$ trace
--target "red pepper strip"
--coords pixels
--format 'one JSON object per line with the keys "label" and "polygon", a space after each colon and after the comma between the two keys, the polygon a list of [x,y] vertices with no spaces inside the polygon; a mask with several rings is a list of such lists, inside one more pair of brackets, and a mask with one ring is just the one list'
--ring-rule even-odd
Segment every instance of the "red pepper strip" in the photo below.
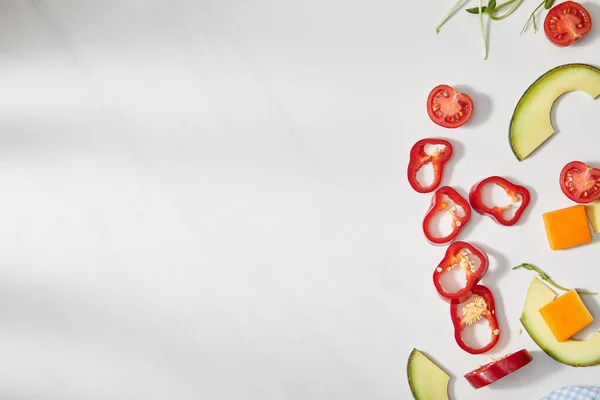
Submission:
{"label": "red pepper strip", "polygon": [[531,362],[533,358],[527,350],[523,349],[515,353],[510,354],[498,360],[496,360],[468,373],[464,376],[474,389],[478,389],[489,385],[499,380],[523,367]]}
{"label": "red pepper strip", "polygon": [[[464,198],[454,189],[448,186],[443,186],[435,192],[432,198],[431,205],[423,221],[423,231],[428,241],[434,244],[445,244],[453,241],[458,235],[461,230],[469,222],[471,215],[471,208],[468,201]],[[442,212],[447,212],[453,215],[453,229],[451,233],[444,237],[436,237],[430,230],[430,225],[431,221],[436,214]],[[464,215],[460,217],[456,215],[456,206],[463,209]],[[448,207],[448,202],[443,198],[446,197],[455,203],[455,207]]]}
{"label": "red pepper strip", "polygon": [[[499,223],[506,226],[512,226],[518,221],[530,202],[530,193],[525,187],[514,184],[503,177],[495,176],[491,176],[475,184],[471,189],[469,195],[469,199],[474,210],[480,214],[486,214],[490,216]],[[496,206],[491,208],[486,206],[482,199],[482,188],[488,184],[494,184],[499,186],[504,189],[513,202],[512,204],[502,207]],[[504,217],[504,212],[520,200],[518,194],[521,198],[521,204],[510,220]]]}
{"label": "red pepper strip", "polygon": [[[451,158],[453,151],[452,144],[448,141],[443,139],[429,138],[419,140],[412,146],[410,153],[410,159],[408,167],[408,180],[412,188],[419,193],[429,193],[436,189],[440,184],[442,179],[444,164]],[[428,163],[432,164],[434,173],[433,182],[427,186],[422,186],[417,179],[417,174],[420,169]],[[426,145],[441,146],[445,146],[441,149],[436,151],[430,155],[425,152]]]}
{"label": "red pepper strip", "polygon": [[[488,269],[488,260],[487,256],[483,251],[468,243],[460,241],[454,241],[447,249],[444,257],[434,272],[433,277],[434,284],[440,296],[447,300],[458,300],[463,299],[471,293],[471,289],[479,282]],[[442,276],[454,268],[461,268],[465,271],[466,281],[465,287],[455,292],[446,292],[443,288],[441,281]],[[473,256],[479,259],[479,267],[473,272],[474,266],[468,252]]]}
{"label": "red pepper strip", "polygon": [[[486,352],[493,348],[498,342],[500,335],[497,319],[495,315],[495,304],[493,296],[491,292],[487,287],[481,285],[477,285],[472,288],[471,293],[467,298],[452,300],[450,306],[451,316],[454,327],[456,342],[463,350],[471,354],[481,354]],[[469,326],[480,320],[481,318],[485,318],[488,322],[490,330],[490,340],[488,344],[481,348],[472,348],[464,342],[462,335],[464,330]],[[458,307],[463,303],[461,308]]]}

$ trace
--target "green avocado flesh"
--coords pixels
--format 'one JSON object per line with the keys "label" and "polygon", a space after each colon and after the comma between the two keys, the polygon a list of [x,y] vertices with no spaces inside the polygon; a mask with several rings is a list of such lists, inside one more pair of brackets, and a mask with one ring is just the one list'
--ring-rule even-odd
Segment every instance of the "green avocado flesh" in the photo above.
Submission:
{"label": "green avocado flesh", "polygon": [[509,131],[509,138],[511,147],[518,160],[522,161],[532,153],[551,136],[555,133],[550,118],[550,112],[555,101],[562,95],[568,92],[577,90],[585,92],[593,98],[600,96],[600,69],[584,64],[567,64],[550,70],[531,85],[518,102],[511,120]]}
{"label": "green avocado flesh", "polygon": [[556,293],[538,279],[534,278],[528,290],[523,312],[520,319],[527,332],[540,348],[551,357],[560,362],[571,366],[580,367],[588,366],[600,363],[600,332],[596,332],[590,339],[584,341],[574,340],[570,339],[564,342],[558,342],[545,322],[539,311],[542,307],[554,300],[556,297]]}
{"label": "green avocado flesh", "polygon": [[450,376],[422,353],[414,348],[410,355],[407,368],[409,384],[415,400],[448,400],[447,388]]}

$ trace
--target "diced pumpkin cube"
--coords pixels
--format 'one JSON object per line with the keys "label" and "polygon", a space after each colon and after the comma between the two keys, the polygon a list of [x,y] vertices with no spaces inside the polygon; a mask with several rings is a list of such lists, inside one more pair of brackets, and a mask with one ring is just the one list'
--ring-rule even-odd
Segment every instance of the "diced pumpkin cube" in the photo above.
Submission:
{"label": "diced pumpkin cube", "polygon": [[584,328],[593,322],[593,318],[582,301],[577,292],[573,289],[544,306],[539,310],[544,320],[552,332],[557,341],[561,342],[565,341]]}
{"label": "diced pumpkin cube", "polygon": [[592,239],[587,220],[585,208],[582,204],[550,212],[543,215],[544,222],[550,247],[554,250],[561,250],[589,243]]}
{"label": "diced pumpkin cube", "polygon": [[585,206],[588,218],[590,222],[595,233],[600,233],[600,200],[596,200],[596,201]]}

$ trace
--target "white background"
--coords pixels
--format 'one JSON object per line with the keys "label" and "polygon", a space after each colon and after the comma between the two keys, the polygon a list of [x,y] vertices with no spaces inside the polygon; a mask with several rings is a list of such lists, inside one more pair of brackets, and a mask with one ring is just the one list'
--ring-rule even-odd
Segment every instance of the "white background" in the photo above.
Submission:
{"label": "white background", "polygon": [[[598,383],[598,367],[576,369],[557,363],[540,351],[527,334],[517,335],[525,292],[534,274],[509,268],[525,261],[539,265],[561,284],[600,290],[599,243],[557,253],[548,248],[541,214],[571,205],[558,187],[558,173],[567,161],[598,162],[600,103],[577,91],[561,98],[552,118],[559,133],[533,156],[519,164],[510,151],[506,133],[514,106],[525,89],[546,70],[571,61],[600,65],[600,26],[574,48],[554,48],[541,32],[518,34],[537,1],[526,0],[513,17],[490,25],[490,56],[484,62],[477,17],[461,11],[435,36],[434,27],[454,1],[352,0],[106,0],[4,0],[0,6],[0,398],[9,400],[154,399],[266,400],[347,399],[394,400],[411,398],[405,371],[408,354],[415,347],[426,352],[453,374],[451,393],[455,399],[536,399],[560,385]],[[438,298],[430,277],[446,248],[427,244],[420,227],[431,196],[414,193],[405,180],[409,149],[416,140],[430,136],[445,136],[455,143],[455,155],[444,181],[465,193],[476,180],[498,173],[532,189],[533,201],[521,224],[508,228],[476,214],[460,238],[482,245],[491,258],[490,270],[483,281],[496,295],[502,342],[489,354],[471,357],[455,344],[447,305]],[[448,131],[430,122],[424,104],[431,88],[444,82],[471,94],[477,111],[467,127]],[[474,391],[461,376],[489,358],[522,349],[529,349],[536,359],[527,368],[487,389]],[[600,5],[586,2],[594,20],[600,21]],[[600,321],[600,307],[588,298],[587,303]]]}

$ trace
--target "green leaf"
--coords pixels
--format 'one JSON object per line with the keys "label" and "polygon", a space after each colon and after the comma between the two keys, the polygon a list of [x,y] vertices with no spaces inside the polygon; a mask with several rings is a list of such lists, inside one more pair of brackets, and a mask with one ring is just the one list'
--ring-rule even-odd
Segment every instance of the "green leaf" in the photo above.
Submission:
{"label": "green leaf", "polygon": [[496,6],[496,0],[490,0],[488,1],[487,10],[485,10],[489,13],[493,12],[495,10]]}
{"label": "green leaf", "polygon": [[[472,14],[479,14],[479,7],[475,7],[467,9],[466,10],[466,11]],[[482,7],[482,12],[483,14],[487,13],[487,7],[485,6]]]}
{"label": "green leaf", "polygon": [[546,0],[544,4],[545,9],[549,10],[550,9],[551,9],[555,1],[556,0]]}

